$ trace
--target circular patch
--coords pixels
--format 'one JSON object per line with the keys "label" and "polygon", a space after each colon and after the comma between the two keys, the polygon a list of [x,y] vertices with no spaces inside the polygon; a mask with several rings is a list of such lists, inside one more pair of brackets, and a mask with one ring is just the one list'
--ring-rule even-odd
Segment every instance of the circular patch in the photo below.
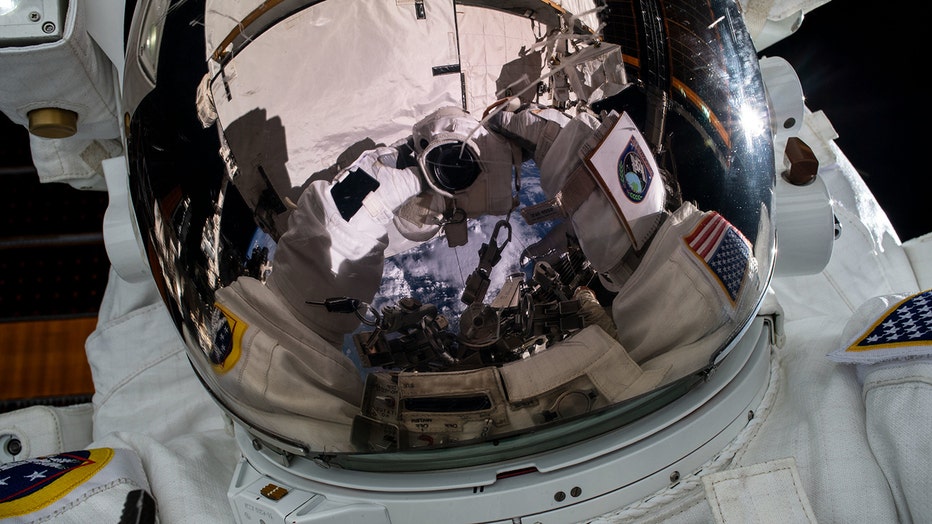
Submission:
{"label": "circular patch", "polygon": [[643,201],[649,189],[652,180],[652,176],[647,159],[635,141],[631,140],[618,159],[618,177],[624,194],[631,202],[638,203]]}

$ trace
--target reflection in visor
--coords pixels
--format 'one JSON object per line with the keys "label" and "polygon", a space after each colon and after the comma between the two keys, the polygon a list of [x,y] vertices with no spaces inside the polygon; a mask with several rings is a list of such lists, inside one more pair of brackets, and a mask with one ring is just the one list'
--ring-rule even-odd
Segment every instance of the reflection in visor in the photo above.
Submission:
{"label": "reflection in visor", "polygon": [[[423,14],[406,2],[267,2],[289,10],[262,19],[262,30],[239,35],[250,23],[248,2],[178,1],[167,16],[158,85],[133,108],[129,142],[135,205],[169,306],[188,344],[194,368],[222,405],[258,433],[348,461],[348,454],[457,446],[472,465],[492,460],[487,453],[462,449],[504,438],[508,457],[530,452],[520,439],[540,438],[538,450],[564,445],[625,423],[684,393],[753,316],[768,281],[773,252],[770,213],[773,159],[766,133],[746,134],[737,116],[745,106],[765,108],[754,56],[733,3],[711,0],[700,9],[686,1],[611,2],[604,42],[550,2],[520,1],[503,3],[426,1]],[[657,199],[662,210],[647,217],[643,242],[631,243],[620,221],[642,218],[622,215],[639,203],[614,206],[598,184],[619,180],[618,164],[593,175],[583,164],[623,114],[645,135],[658,164],[651,187],[682,186],[682,199]],[[481,136],[466,125],[442,131],[470,137],[469,145],[445,135],[419,157],[411,129],[435,111],[452,106],[474,118],[494,106]],[[484,277],[472,301],[460,300],[475,267]],[[187,70],[191,50],[207,40],[207,61]],[[200,110],[214,119],[191,123],[193,93],[202,94]],[[360,326],[359,313],[371,306],[382,318],[375,326]],[[522,220],[523,210],[538,205],[550,214],[533,223]],[[242,337],[217,312],[226,307],[242,322]],[[701,223],[717,212],[721,227],[704,236]],[[485,34],[489,19],[502,23],[503,35]],[[648,191],[629,182],[618,199]],[[456,226],[471,244],[448,242]],[[496,234],[499,223],[515,234],[506,242]],[[358,306],[341,312],[332,307],[339,299]],[[511,96],[519,109],[494,104]],[[306,49],[291,57],[269,50]],[[588,2],[562,2],[598,12]],[[306,83],[291,80],[324,71]],[[409,469],[434,467],[424,459]]]}
{"label": "reflection in visor", "polygon": [[453,193],[463,190],[471,186],[479,176],[481,169],[478,159],[470,148],[459,142],[451,142],[438,145],[425,153],[425,164],[428,171],[427,176],[431,177],[440,189]]}

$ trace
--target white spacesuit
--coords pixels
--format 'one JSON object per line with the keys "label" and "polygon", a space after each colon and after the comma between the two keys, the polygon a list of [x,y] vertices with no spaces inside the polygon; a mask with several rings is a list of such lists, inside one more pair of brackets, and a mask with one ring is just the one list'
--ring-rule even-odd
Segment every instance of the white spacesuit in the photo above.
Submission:
{"label": "white spacesuit", "polygon": [[[624,185],[624,170],[599,178],[598,153],[627,113],[523,109],[500,105],[485,123],[492,132],[432,127],[421,144],[418,125],[464,118],[428,103],[380,122],[387,130],[346,162],[313,158],[316,150],[336,154],[364,136],[331,136],[284,121],[286,131],[302,130],[320,146],[315,150],[299,139],[273,155],[237,135],[236,118],[253,115],[250,55],[239,48],[239,62],[218,58],[212,86],[222,130],[223,188],[239,183],[248,205],[283,205],[269,229],[277,247],[271,273],[230,275],[219,254],[221,206],[206,214],[197,244],[207,254],[207,271],[188,264],[191,247],[162,230],[148,232],[165,264],[139,254],[132,225],[138,217],[145,236],[146,217],[187,232],[194,220],[187,202],[166,206],[155,170],[139,185],[138,173],[158,168],[171,142],[135,119],[147,109],[139,80],[158,71],[158,52],[146,47],[126,60],[143,74],[124,76],[123,62],[97,17],[105,15],[85,2],[70,2],[64,39],[83,45],[37,44],[57,62],[108,71],[73,80],[79,85],[107,86],[110,60],[124,90],[126,120],[97,102],[114,90],[93,89],[91,99],[25,91],[29,46],[0,47],[3,91],[0,110],[26,126],[33,110],[53,102],[80,117],[73,139],[33,139],[34,156],[47,158],[54,149],[65,162],[36,164],[47,181],[68,175],[91,188],[100,157],[124,135],[125,154],[139,162],[127,168],[125,158],[103,160],[111,200],[106,235],[114,264],[95,331],[85,344],[96,387],[93,403],[62,408],[36,406],[0,415],[0,517],[15,522],[411,522],[568,522],[924,522],[932,520],[929,423],[932,406],[932,312],[932,235],[901,243],[875,200],[838,147],[826,116],[802,108],[792,134],[809,145],[820,166],[816,183],[793,188],[777,176],[773,217],[766,197],[737,213],[692,204],[718,201],[690,187],[679,202],[667,173],[631,179],[637,197],[656,197],[654,208],[622,207],[608,182]],[[477,368],[504,386],[505,412],[537,431],[495,434],[500,419],[484,417],[472,445],[443,448],[425,436],[455,434],[454,427],[415,433],[424,417],[388,424],[384,406],[418,399],[396,390],[459,380],[474,369],[451,372],[380,372],[402,386],[391,392],[340,350],[344,337],[379,312],[369,308],[386,255],[427,243],[444,229],[487,214],[517,219],[520,163],[516,143],[539,165],[543,197],[521,209],[563,216],[610,298],[604,305],[612,320],[577,332],[529,357]],[[209,25],[207,55],[248,44],[255,48],[294,32],[238,33],[237,21],[277,24],[283,16],[239,1],[229,12],[208,9],[207,17],[230,18],[230,33]],[[790,215],[831,194],[831,258],[794,257]],[[427,152],[455,142],[457,160],[472,139],[475,158],[495,161],[467,183],[430,174]],[[759,48],[774,40],[795,4],[746,2],[744,17]],[[130,41],[192,5],[140,2]],[[582,68],[552,85],[557,107],[563,88],[595,102],[601,71]],[[652,161],[673,147],[649,111],[637,133]],[[441,16],[430,1],[371,9],[410,14],[412,32]],[[282,156],[289,171],[322,172],[336,165],[332,177],[302,178],[295,191],[275,177]],[[275,27],[327,27],[329,2]],[[134,215],[118,216],[126,171],[135,176]],[[590,424],[607,413],[623,418],[632,395],[648,409],[624,423]],[[205,310],[200,295],[182,292],[194,278],[216,288]],[[711,117],[703,143],[733,140]],[[555,407],[541,423],[535,404],[568,405],[565,423]],[[415,443],[395,454],[360,446]],[[417,163],[399,161],[409,133]],[[423,82],[443,82],[448,66],[437,66]],[[561,385],[585,383],[585,400]],[[696,405],[679,419],[668,414],[690,401]],[[352,128],[355,104],[337,119]],[[272,116],[255,141],[273,136]],[[568,364],[561,346],[575,351],[580,361]],[[782,252],[771,249],[773,218]],[[362,443],[353,436],[357,426],[371,430]],[[659,407],[650,401],[683,386]],[[469,452],[474,446],[490,459],[480,463]],[[186,156],[204,175],[210,165]],[[724,376],[729,377],[715,393],[705,393]],[[282,104],[314,103],[299,96]],[[570,11],[587,2],[563,2]],[[198,139],[185,134],[182,149]],[[739,406],[723,416],[720,406]]]}
{"label": "white spacesuit", "polygon": [[[412,157],[404,168],[404,151],[412,155],[405,142],[364,152],[332,181],[317,180],[304,190],[276,248],[275,269],[265,282],[244,275],[218,291],[215,298],[224,315],[219,323],[235,332],[215,365],[227,392],[257,411],[277,419],[270,424],[284,434],[304,424],[314,443],[327,450],[346,450],[353,416],[358,413],[363,389],[358,368],[341,351],[344,336],[353,332],[362,321],[373,325],[378,312],[369,306],[378,291],[387,250],[399,250],[397,244],[410,246],[437,234],[441,227],[430,218],[443,215],[448,205],[435,197],[438,190],[429,186],[435,178],[420,174],[430,168],[417,166]],[[511,206],[511,149],[505,140],[479,128],[479,122],[454,107],[436,111],[414,126],[414,136],[433,147],[452,145],[454,158],[465,141],[477,159],[475,172],[456,196],[456,206],[468,216],[508,212]],[[441,202],[435,213],[410,212],[422,202]],[[417,157],[430,157],[422,146]],[[236,333],[235,323],[245,327],[242,333]]]}

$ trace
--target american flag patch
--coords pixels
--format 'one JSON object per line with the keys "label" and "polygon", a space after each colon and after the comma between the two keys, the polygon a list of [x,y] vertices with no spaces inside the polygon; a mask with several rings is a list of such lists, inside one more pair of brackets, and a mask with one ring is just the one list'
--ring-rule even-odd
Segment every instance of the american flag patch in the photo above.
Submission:
{"label": "american flag patch", "polygon": [[917,345],[928,345],[932,340],[932,290],[927,290],[906,299],[884,315],[856,342],[849,347],[846,351],[863,351],[875,349]]}
{"label": "american flag patch", "polygon": [[713,273],[732,302],[736,301],[750,263],[751,247],[747,239],[731,224],[723,217],[715,212],[710,212],[684,240],[692,252],[703,261],[709,270]]}

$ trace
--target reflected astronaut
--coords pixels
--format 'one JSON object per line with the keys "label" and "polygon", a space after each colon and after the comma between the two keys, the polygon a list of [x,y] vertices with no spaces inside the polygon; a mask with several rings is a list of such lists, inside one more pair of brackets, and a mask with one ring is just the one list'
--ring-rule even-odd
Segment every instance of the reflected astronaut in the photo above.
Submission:
{"label": "reflected astronaut", "polygon": [[[322,422],[306,432],[326,449],[345,449],[349,440],[348,427],[357,412],[363,389],[358,368],[340,350],[345,335],[352,332],[370,313],[365,311],[379,287],[390,237],[413,246],[415,240],[424,241],[439,232],[440,222],[430,223],[426,214],[415,222],[397,215],[400,208],[408,202],[406,214],[422,200],[435,201],[440,190],[430,190],[421,195],[425,180],[407,142],[366,151],[332,181],[315,180],[303,193],[276,250],[274,266],[266,285],[244,276],[217,292],[217,306],[230,317],[243,319],[250,328],[238,338],[220,337],[227,346],[216,364],[232,394],[262,410],[303,415]],[[462,213],[461,221],[484,212],[505,213],[511,210],[511,150],[505,140],[481,129],[461,111],[440,110],[416,128],[422,167],[437,163],[432,155],[458,155],[461,144],[468,144],[470,162],[460,162],[456,175],[466,174],[468,183],[450,177],[449,168],[436,180],[452,198],[441,199],[451,213]],[[331,424],[347,426],[330,436],[317,426]],[[288,336],[282,326],[287,326],[304,336]],[[306,403],[307,398],[322,398],[321,403]],[[418,127],[431,127],[428,137]],[[446,209],[437,209],[440,219]]]}
{"label": "reflected astronaut", "polygon": [[[746,279],[756,289],[757,269],[749,241],[717,212],[704,213],[676,198],[675,180],[658,169],[647,143],[627,114],[582,112],[572,118],[559,111],[519,105],[515,99],[487,112],[489,129],[461,109],[449,107],[435,111],[413,126],[412,135],[388,147],[365,151],[332,181],[314,180],[304,191],[277,246],[273,269],[265,285],[245,275],[216,292],[217,307],[223,312],[215,339],[214,364],[226,393],[262,412],[301,415],[309,425],[303,430],[314,445],[330,451],[359,451],[451,445],[508,434],[539,425],[568,420],[648,392],[706,367],[756,298],[743,291]],[[466,220],[486,215],[502,216],[480,254],[480,265],[465,283],[462,301],[468,304],[457,334],[446,331],[446,319],[416,301],[401,312],[416,317],[398,324],[370,306],[379,288],[386,252],[412,249],[443,231],[450,249],[465,244]],[[534,157],[547,201],[520,209],[523,219],[533,223],[556,217],[570,221],[540,241],[559,253],[568,251],[567,238],[578,244],[588,275],[556,293],[564,300],[539,300],[528,289],[541,283],[512,276],[506,297],[484,304],[491,269],[501,257],[500,230],[516,220],[522,156]],[[416,428],[406,421],[414,416],[400,407],[387,413],[377,406],[396,382],[451,404],[446,415],[434,414],[432,424]],[[592,160],[608,156],[611,173],[622,167],[642,184],[613,194]],[[345,336],[357,330],[361,322],[376,329],[354,335],[368,378],[365,388],[352,361],[340,351]],[[400,344],[408,356],[391,358],[384,334],[404,327],[415,328]],[[451,398],[488,395],[490,404],[464,415]],[[422,332],[426,354],[416,358],[415,330]],[[679,294],[666,300],[661,290],[673,283]],[[599,304],[591,285],[603,290],[605,305]],[[382,310],[387,315],[399,312],[394,304]],[[545,309],[562,311],[549,321]],[[610,173],[623,186],[630,179]],[[236,335],[236,322],[249,327]],[[395,393],[390,403],[405,404]],[[525,253],[544,249],[534,244]],[[538,328],[547,322],[561,327]]]}
{"label": "reflected astronaut", "polygon": [[[680,372],[701,367],[701,363],[726,337],[735,311],[748,308],[747,295],[740,292],[746,279],[756,288],[757,269],[751,246],[743,234],[717,213],[699,211],[692,202],[680,202],[676,180],[667,172],[659,170],[635,124],[625,115],[614,114],[600,121],[586,112],[569,121],[563,121],[563,130],[552,140],[545,129],[554,121],[538,115],[536,110],[525,110],[518,113],[500,112],[493,127],[534,146],[532,150],[541,167],[542,186],[549,197],[559,196],[560,213],[569,218],[580,245],[605,286],[617,294],[611,307],[620,342],[639,364],[675,349],[676,355],[667,355]],[[615,161],[607,166],[620,170],[614,175],[620,180],[629,173],[621,173],[622,166],[633,155],[643,166],[638,177],[653,182],[617,196],[592,180],[599,179],[591,160],[584,164],[595,147],[606,149],[612,145],[611,134],[616,128],[633,134],[641,142],[623,142],[606,156]],[[668,298],[658,291],[670,285],[682,293]],[[726,331],[718,336],[709,336],[720,329]],[[633,154],[631,143],[641,144]],[[692,347],[695,342],[704,345],[705,349]],[[618,217],[618,201],[623,212]],[[535,209],[525,215],[538,214]]]}
{"label": "reflected astronaut", "polygon": [[[931,236],[901,243],[855,171],[838,149],[826,116],[807,110],[791,66],[756,56],[775,35],[788,35],[813,3],[668,0],[459,1],[139,0],[125,28],[111,22],[110,3],[70,1],[61,43],[0,47],[0,109],[25,126],[40,108],[77,119],[73,138],[32,140],[37,167],[44,179],[105,179],[111,199],[104,237],[114,266],[96,333],[86,341],[96,389],[93,404],[55,408],[36,406],[0,416],[0,515],[16,522],[126,520],[173,522],[569,522],[930,521],[928,416],[932,409],[929,322]],[[444,309],[424,299],[425,280],[382,290],[389,265],[427,271],[448,263],[459,307]],[[50,74],[48,62],[90,74],[62,76],[29,90],[30,79]],[[0,22],[28,20],[27,0],[0,8]],[[780,174],[796,170],[799,155],[813,171],[798,186]]]}

